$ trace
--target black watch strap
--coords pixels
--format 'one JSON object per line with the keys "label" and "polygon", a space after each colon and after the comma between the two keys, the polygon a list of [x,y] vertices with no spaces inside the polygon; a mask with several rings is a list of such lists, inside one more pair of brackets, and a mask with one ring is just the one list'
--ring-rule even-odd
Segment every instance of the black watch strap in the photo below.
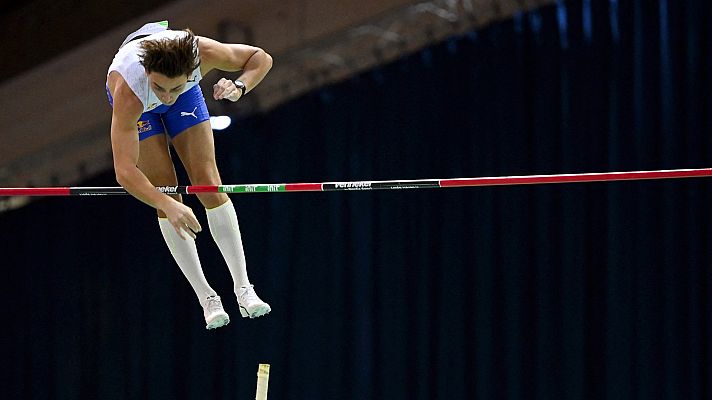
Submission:
{"label": "black watch strap", "polygon": [[244,96],[247,90],[246,86],[243,82],[239,80],[235,80],[234,82],[237,88],[241,90],[241,96]]}

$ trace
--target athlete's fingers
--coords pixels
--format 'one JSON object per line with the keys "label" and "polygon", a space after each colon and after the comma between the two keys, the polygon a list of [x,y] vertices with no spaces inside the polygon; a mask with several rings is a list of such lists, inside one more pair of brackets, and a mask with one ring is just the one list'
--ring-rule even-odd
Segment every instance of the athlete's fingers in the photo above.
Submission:
{"label": "athlete's fingers", "polygon": [[175,222],[176,223],[171,222],[180,238],[184,240],[186,239],[185,235],[187,232],[187,235],[194,239],[196,238],[196,233],[201,231],[202,228],[194,215],[191,211],[190,213],[185,214]]}
{"label": "athlete's fingers", "polygon": [[233,82],[225,78],[221,78],[214,86],[214,98],[217,100],[223,99],[227,96],[226,92],[231,86],[235,86]]}
{"label": "athlete's fingers", "polygon": [[228,99],[233,95],[233,91],[231,89],[227,88],[228,89],[223,88],[223,90],[217,95],[216,100]]}
{"label": "athlete's fingers", "polygon": [[196,217],[191,213],[190,215],[186,216],[185,226],[186,226],[192,231],[197,233],[202,231],[202,228]]}
{"label": "athlete's fingers", "polygon": [[183,240],[185,240],[185,238],[182,232],[183,229],[181,229],[180,225],[171,223],[173,226],[175,230],[179,237]]}
{"label": "athlete's fingers", "polygon": [[223,80],[222,78],[220,81],[213,85],[213,90],[214,88],[213,95],[214,99],[219,100],[221,95],[224,90],[223,86],[221,84]]}
{"label": "athlete's fingers", "polygon": [[196,237],[196,235],[194,232],[189,226],[185,225],[184,226],[183,230],[185,230],[189,236],[193,239],[197,238]]}
{"label": "athlete's fingers", "polygon": [[216,83],[213,87],[214,90],[213,95],[213,96],[215,100],[219,100],[221,99],[220,95],[221,96],[224,89],[221,86],[217,84]]}
{"label": "athlete's fingers", "polygon": [[181,239],[186,240],[185,233],[189,236],[194,239],[196,238],[196,234],[194,232],[186,223],[182,222],[179,222],[174,225],[174,228]]}
{"label": "athlete's fingers", "polygon": [[227,89],[223,95],[223,99],[229,100],[234,102],[235,101],[237,100],[235,90],[233,89]]}

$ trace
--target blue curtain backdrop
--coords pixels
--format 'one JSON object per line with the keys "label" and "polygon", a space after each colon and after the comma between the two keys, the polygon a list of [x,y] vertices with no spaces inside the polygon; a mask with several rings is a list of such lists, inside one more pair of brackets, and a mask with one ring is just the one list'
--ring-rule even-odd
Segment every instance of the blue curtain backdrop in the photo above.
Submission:
{"label": "blue curtain backdrop", "polygon": [[[3,274],[0,397],[10,399],[247,399],[254,395],[257,363],[271,363],[270,399],[712,399],[712,303],[712,181],[706,179],[405,191],[235,195],[252,281],[274,311],[258,321],[240,319],[227,270],[207,231],[197,240],[208,279],[222,296],[234,321],[224,329],[206,332],[195,296],[164,246],[152,210],[131,198],[50,198],[0,216]],[[712,167],[712,4],[708,1],[581,1],[560,3],[445,42],[398,61],[295,100],[266,115],[242,119],[233,130],[216,134],[219,163],[226,182],[262,183],[434,178]],[[85,185],[115,185],[111,171]],[[188,198],[206,228],[208,223],[196,199]]]}

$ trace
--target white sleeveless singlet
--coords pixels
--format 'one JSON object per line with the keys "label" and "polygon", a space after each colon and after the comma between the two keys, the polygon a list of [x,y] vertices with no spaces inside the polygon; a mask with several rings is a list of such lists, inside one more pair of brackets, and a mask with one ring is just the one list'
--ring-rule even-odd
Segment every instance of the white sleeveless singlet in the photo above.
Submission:
{"label": "white sleeveless singlet", "polygon": [[[168,38],[173,39],[185,35],[185,31],[179,31],[169,30],[166,21],[158,23],[150,23],[143,26],[142,28],[128,36],[115,56],[108,70],[107,75],[113,71],[117,71],[124,79],[143,105],[143,112],[149,111],[157,107],[162,104],[160,100],[149,86],[149,83],[143,66],[140,62],[139,55],[141,51],[139,44],[145,40],[152,40]],[[181,94],[196,86],[202,78],[199,66],[189,76],[188,81]],[[149,35],[144,37],[133,40],[136,36]]]}

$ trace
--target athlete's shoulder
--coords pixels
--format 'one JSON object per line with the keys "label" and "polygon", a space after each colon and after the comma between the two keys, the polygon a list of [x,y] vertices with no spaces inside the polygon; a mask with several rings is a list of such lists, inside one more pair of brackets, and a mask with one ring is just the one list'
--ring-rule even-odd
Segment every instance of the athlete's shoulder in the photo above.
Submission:
{"label": "athlete's shoulder", "polygon": [[198,50],[201,62],[201,72],[205,75],[214,69],[226,71],[234,71],[238,69],[242,66],[236,58],[237,52],[234,50],[245,46],[243,45],[223,43],[211,38],[202,36],[197,36],[198,42]]}
{"label": "athlete's shoulder", "polygon": [[196,36],[198,45],[198,49],[201,56],[205,53],[212,56],[211,52],[213,53],[218,50],[222,43],[208,37],[202,36]]}
{"label": "athlete's shoulder", "polygon": [[131,116],[140,115],[143,111],[143,105],[128,83],[118,71],[112,71],[109,75],[107,81],[108,86],[113,98],[115,114]]}

